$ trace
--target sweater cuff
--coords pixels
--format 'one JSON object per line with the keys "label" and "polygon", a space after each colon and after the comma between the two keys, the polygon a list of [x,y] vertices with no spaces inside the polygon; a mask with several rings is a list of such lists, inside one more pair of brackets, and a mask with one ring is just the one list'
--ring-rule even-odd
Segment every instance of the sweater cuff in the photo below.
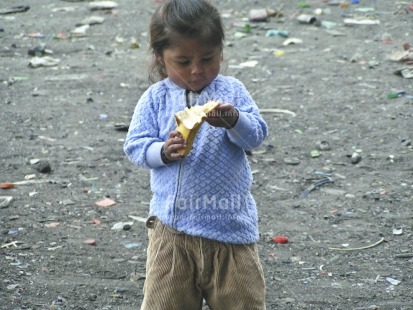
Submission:
{"label": "sweater cuff", "polygon": [[231,128],[226,130],[227,131],[231,138],[237,141],[241,138],[246,136],[250,133],[251,127],[251,122],[249,118],[247,117],[245,113],[239,112],[239,116],[237,121],[235,125]]}
{"label": "sweater cuff", "polygon": [[147,163],[150,168],[156,168],[161,167],[166,165],[162,160],[161,155],[161,151],[164,144],[164,142],[153,142],[148,148],[146,152]]}

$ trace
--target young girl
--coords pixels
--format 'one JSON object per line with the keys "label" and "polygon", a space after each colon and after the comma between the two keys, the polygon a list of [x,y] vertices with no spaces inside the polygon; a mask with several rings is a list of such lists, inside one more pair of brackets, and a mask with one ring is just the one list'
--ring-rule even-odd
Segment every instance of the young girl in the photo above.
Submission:
{"label": "young girl", "polygon": [[[245,151],[258,147],[267,136],[267,127],[260,115],[257,106],[242,83],[235,78],[219,75],[223,52],[224,30],[218,10],[206,0],[165,0],[158,8],[152,18],[150,26],[150,46],[154,56],[150,77],[153,82],[156,75],[161,79],[149,87],[136,106],[124,146],[124,151],[134,164],[151,169],[151,187],[153,194],[147,223],[149,239],[142,310],[201,310],[203,298],[212,310],[265,310],[265,288],[263,272],[257,252],[256,243],[258,236],[256,205],[250,191],[252,177]],[[205,104],[209,100],[216,100],[222,103],[207,118],[199,131],[189,154],[185,158],[177,151],[187,147],[186,142],[176,128],[175,113],[192,106]]]}

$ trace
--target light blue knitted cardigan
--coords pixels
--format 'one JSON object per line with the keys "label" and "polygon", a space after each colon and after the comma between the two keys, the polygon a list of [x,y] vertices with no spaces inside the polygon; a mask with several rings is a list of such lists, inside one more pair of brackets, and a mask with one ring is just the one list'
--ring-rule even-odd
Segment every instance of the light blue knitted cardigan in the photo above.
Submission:
{"label": "light blue knitted cardigan", "polygon": [[234,244],[249,244],[258,241],[257,213],[256,205],[250,193],[252,178],[249,163],[244,151],[258,147],[267,136],[267,126],[262,118],[256,105],[243,84],[235,78],[220,75],[201,92],[199,99],[201,105],[211,99],[233,104],[239,112],[239,118],[235,126],[231,129],[213,127],[205,122],[201,127],[197,135],[191,151],[186,158],[166,165],[161,160],[161,149],[170,132],[177,128],[174,114],[186,108],[185,90],[179,87],[168,78],[153,85],[142,95],[135,109],[124,146],[124,150],[131,162],[139,166],[151,169],[151,187],[153,194],[150,206],[150,215],[156,215],[162,223],[187,234]]}

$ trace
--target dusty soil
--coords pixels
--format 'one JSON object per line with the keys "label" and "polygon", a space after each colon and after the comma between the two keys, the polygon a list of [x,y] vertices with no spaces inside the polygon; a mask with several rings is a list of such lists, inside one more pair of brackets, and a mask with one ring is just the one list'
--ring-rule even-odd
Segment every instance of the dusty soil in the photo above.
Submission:
{"label": "dusty soil", "polygon": [[[413,175],[412,129],[413,119],[413,81],[394,73],[405,67],[411,68],[408,62],[388,60],[390,54],[404,52],[403,44],[412,43],[412,12],[407,1],[384,1],[364,0],[345,8],[320,0],[307,2],[311,8],[299,8],[299,1],[228,1],[214,1],[224,15],[228,39],[225,51],[226,67],[224,74],[234,75],[245,83],[261,109],[270,129],[270,135],[263,146],[249,155],[255,181],[252,190],[259,208],[261,238],[258,245],[266,276],[268,309],[413,309],[412,237]],[[122,151],[125,130],[137,100],[147,86],[147,23],[157,3],[150,1],[118,0],[118,9],[92,12],[85,1],[23,0],[18,4],[30,6],[26,12],[0,15],[0,125],[0,182],[14,182],[14,189],[0,189],[0,195],[14,198],[9,204],[1,197],[0,309],[138,309],[142,299],[147,242],[145,225],[139,220],[147,216],[150,197],[149,172],[135,167],[127,160]],[[284,15],[255,24],[245,21],[251,8],[281,8]],[[79,22],[93,15],[104,17],[104,23],[90,26],[82,36],[70,34]],[[29,53],[61,60],[51,67],[29,67],[32,57]],[[313,24],[298,23],[297,18],[301,13],[313,14],[317,8],[323,12]],[[373,25],[345,25],[345,17],[381,21]],[[287,31],[288,37],[265,35],[268,29]],[[277,244],[271,238],[280,235],[288,236],[289,243]],[[14,1],[0,1],[0,12],[15,5]],[[126,229],[112,230],[114,224],[132,221]],[[243,39],[236,38],[236,33],[248,29],[245,24],[253,26]],[[283,45],[286,39],[301,38],[302,43]],[[111,206],[100,206],[95,203],[106,199],[116,203]],[[390,99],[387,94],[404,90],[400,97]]]}

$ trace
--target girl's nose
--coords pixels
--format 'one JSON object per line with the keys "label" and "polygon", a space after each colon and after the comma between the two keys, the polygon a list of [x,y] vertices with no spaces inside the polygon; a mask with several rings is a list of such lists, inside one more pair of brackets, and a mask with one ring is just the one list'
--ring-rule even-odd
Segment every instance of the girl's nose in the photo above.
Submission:
{"label": "girl's nose", "polygon": [[202,65],[202,64],[197,63],[199,64],[194,64],[192,68],[191,73],[195,75],[198,75],[203,73],[204,69]]}

